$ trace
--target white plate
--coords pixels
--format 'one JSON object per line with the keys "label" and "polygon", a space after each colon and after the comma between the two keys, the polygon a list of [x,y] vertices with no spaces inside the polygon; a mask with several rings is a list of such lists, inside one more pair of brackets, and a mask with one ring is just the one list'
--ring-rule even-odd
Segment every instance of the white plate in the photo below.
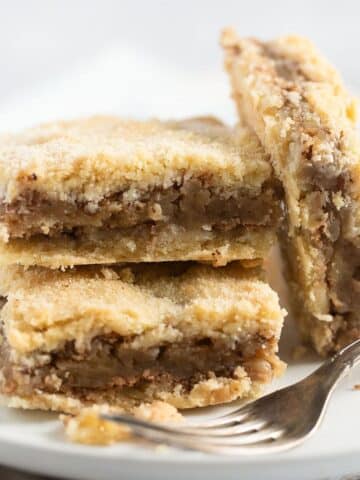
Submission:
{"label": "white plate", "polygon": [[[194,478],[208,480],[222,478],[230,479],[241,478],[261,480],[265,478],[276,478],[276,480],[335,478],[360,472],[360,392],[353,389],[354,385],[360,382],[360,369],[356,369],[338,388],[334,395],[321,429],[303,446],[283,454],[253,458],[245,457],[229,458],[182,451],[173,449],[153,449],[129,443],[124,443],[109,447],[90,447],[72,444],[66,441],[61,425],[56,416],[40,412],[21,412],[0,407],[0,464],[39,473],[73,479],[100,480],[117,480],[121,478],[140,480]],[[284,377],[275,384],[273,388],[292,383],[306,375],[317,366],[318,360],[306,359],[295,361],[290,358],[295,341],[291,322],[287,322],[281,345],[281,356],[289,362],[289,366]],[[235,407],[235,406],[204,409],[200,414],[193,412],[189,416],[204,417],[213,416]],[[284,301],[286,296],[278,274],[274,274],[271,282],[276,285]]]}

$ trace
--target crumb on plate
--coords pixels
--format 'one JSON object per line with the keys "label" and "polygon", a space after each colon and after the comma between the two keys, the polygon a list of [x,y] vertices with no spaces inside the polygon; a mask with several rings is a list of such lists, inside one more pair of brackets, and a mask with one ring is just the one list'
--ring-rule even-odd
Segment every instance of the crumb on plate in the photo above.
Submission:
{"label": "crumb on plate", "polygon": [[[112,411],[105,405],[85,408],[77,415],[73,416],[65,415],[61,415],[60,418],[64,425],[66,435],[69,440],[75,443],[90,445],[110,445],[121,441],[125,441],[131,438],[131,431],[129,427],[102,419],[99,415],[105,413],[109,413]],[[162,423],[178,423],[184,420],[183,416],[175,407],[165,402],[159,401],[155,401],[151,403],[144,403],[139,406],[134,408],[132,412],[135,417],[145,420]]]}

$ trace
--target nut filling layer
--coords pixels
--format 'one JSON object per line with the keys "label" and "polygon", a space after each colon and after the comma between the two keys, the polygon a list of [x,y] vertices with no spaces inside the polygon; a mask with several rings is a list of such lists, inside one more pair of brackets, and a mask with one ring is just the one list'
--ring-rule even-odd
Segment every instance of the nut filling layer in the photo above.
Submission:
{"label": "nut filling layer", "polygon": [[35,191],[30,191],[8,204],[2,203],[0,207],[0,221],[6,229],[9,238],[27,238],[37,234],[52,236],[63,233],[76,236],[81,234],[84,227],[95,229],[128,229],[146,224],[155,225],[173,224],[190,230],[195,229],[226,231],[233,229],[240,225],[249,226],[270,226],[276,224],[280,217],[280,189],[276,181],[266,183],[256,191],[248,191],[244,188],[224,190],[220,187],[212,186],[206,178],[193,178],[180,181],[167,188],[159,188],[145,192],[130,190],[119,192],[97,202],[63,201],[54,201]]}
{"label": "nut filling layer", "polygon": [[268,383],[279,370],[280,364],[275,352],[277,341],[256,337],[248,342],[242,343],[201,338],[193,342],[164,345],[140,351],[129,348],[124,340],[114,335],[96,337],[84,352],[77,351],[74,342],[68,342],[62,350],[46,353],[38,352],[25,359],[15,358],[5,341],[0,348],[0,358],[3,365],[2,374],[2,391],[8,395],[30,396],[34,391],[67,394],[85,401],[96,391],[126,391],[130,397],[132,388],[134,397],[137,390],[143,390],[147,385],[166,384],[170,391],[179,385],[184,392],[189,392],[198,383],[212,377],[223,377],[232,378],[237,368],[242,367],[253,382]]}

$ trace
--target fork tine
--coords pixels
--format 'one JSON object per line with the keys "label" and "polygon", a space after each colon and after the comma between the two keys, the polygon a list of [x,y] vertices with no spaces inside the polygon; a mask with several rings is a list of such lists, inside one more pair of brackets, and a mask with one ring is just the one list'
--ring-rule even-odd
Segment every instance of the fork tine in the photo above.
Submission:
{"label": "fork tine", "polygon": [[[216,445],[236,446],[245,445],[249,445],[256,444],[267,441],[272,442],[278,439],[283,435],[284,431],[283,429],[266,428],[258,431],[250,432],[245,434],[225,436],[210,436],[204,435],[200,437],[188,433],[183,436],[189,439],[200,441],[205,444]],[[184,435],[182,433],[179,432],[180,435]],[[176,433],[174,431],[174,436]]]}
{"label": "fork tine", "polygon": [[195,436],[183,435],[179,432],[167,432],[156,428],[150,423],[139,421],[130,422],[128,417],[125,423],[130,426],[135,436],[149,441],[153,443],[161,444],[193,450],[201,451],[207,453],[233,455],[245,455],[269,453],[274,450],[285,449],[287,444],[281,441],[278,445],[274,445],[278,443],[274,437],[279,438],[281,432],[272,432],[272,434],[267,434],[262,438],[252,439],[247,443],[237,442],[239,443],[218,441],[204,441]]}
{"label": "fork tine", "polygon": [[250,419],[241,423],[235,423],[234,425],[209,428],[202,429],[201,427],[195,427],[191,425],[180,426],[176,428],[183,433],[195,434],[203,436],[215,436],[213,437],[230,436],[248,434],[251,432],[258,431],[268,424],[266,421],[261,419],[257,419],[253,418],[255,419]]}
{"label": "fork tine", "polygon": [[208,444],[215,445],[234,446],[238,446],[258,444],[264,442],[273,442],[282,437],[284,432],[281,428],[276,430],[271,428],[267,428],[259,431],[248,433],[250,434],[236,435],[227,437],[225,436],[218,437],[212,436],[205,436],[201,437],[201,442]]}
{"label": "fork tine", "polygon": [[268,424],[265,420],[255,418],[243,423],[237,424],[232,427],[226,427],[210,429],[203,429],[199,427],[193,427],[190,425],[170,426],[146,421],[122,414],[114,415],[103,414],[101,417],[107,420],[114,421],[117,423],[124,423],[131,426],[135,426],[152,429],[162,433],[173,434],[179,434],[191,437],[203,438],[205,436],[214,438],[227,437],[231,438],[237,435],[239,436],[256,432],[263,428]]}
{"label": "fork tine", "polygon": [[188,432],[192,433],[196,431],[200,434],[204,435],[221,437],[222,436],[228,436],[243,435],[258,431],[262,429],[267,426],[268,422],[262,419],[253,419],[255,420],[250,420],[243,423],[231,426],[227,426],[216,428],[200,430],[202,429],[193,429],[191,425],[187,429]]}
{"label": "fork tine", "polygon": [[278,452],[286,450],[296,445],[294,442],[290,443],[284,439],[285,431],[274,429],[267,429],[250,434],[243,437],[241,436],[231,438],[199,436],[190,434],[185,434],[180,430],[162,425],[145,421],[126,415],[117,415],[113,416],[104,414],[102,418],[113,421],[126,424],[131,428],[135,436],[148,440],[153,443],[163,444],[193,450],[201,451],[207,453],[234,455],[255,455]]}
{"label": "fork tine", "polygon": [[208,429],[215,428],[223,426],[233,426],[237,425],[243,421],[245,421],[248,416],[251,412],[250,405],[233,411],[225,415],[220,416],[212,420],[206,422],[202,422],[198,424],[194,424],[194,427],[200,427],[198,428]]}
{"label": "fork tine", "polygon": [[198,441],[214,444],[220,444],[234,445],[250,443],[276,438],[280,435],[280,431],[270,427],[266,428],[267,422],[255,420],[237,431],[228,430],[228,432],[224,429],[219,436],[217,433],[208,434],[203,431],[178,427],[171,427],[141,420],[125,415],[111,416],[113,415],[103,415],[103,417],[109,420],[121,423],[125,423],[133,428],[137,428],[151,430],[160,434],[171,435],[177,435]]}
{"label": "fork tine", "polygon": [[250,416],[257,412],[261,411],[261,407],[266,399],[267,403],[277,394],[282,390],[271,393],[259,398],[258,399],[232,411],[207,422],[203,422],[198,426],[205,429],[223,426],[226,427],[234,426],[240,422],[244,421]]}

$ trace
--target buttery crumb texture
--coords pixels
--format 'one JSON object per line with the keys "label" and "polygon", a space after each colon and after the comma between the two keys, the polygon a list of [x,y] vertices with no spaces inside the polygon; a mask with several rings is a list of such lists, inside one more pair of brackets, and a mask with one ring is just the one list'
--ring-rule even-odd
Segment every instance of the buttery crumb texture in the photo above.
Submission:
{"label": "buttery crumb texture", "polygon": [[257,134],[284,188],[286,199],[286,218],[280,240],[287,262],[287,276],[292,289],[296,313],[306,339],[312,342],[319,353],[329,354],[360,336],[360,297],[359,293],[360,243],[360,145],[356,125],[356,104],[343,85],[340,75],[322,56],[309,40],[294,35],[267,42],[239,37],[229,28],[223,33],[222,42],[225,51],[226,67],[230,75],[233,94],[240,116]]}
{"label": "buttery crumb texture", "polygon": [[236,263],[219,269],[183,262],[179,264],[137,265],[122,267],[80,267],[63,273],[40,268],[6,267],[1,270],[1,294],[7,299],[1,313],[3,340],[0,347],[1,367],[0,389],[10,406],[26,408],[39,408],[75,413],[85,406],[103,404],[128,410],[141,403],[156,400],[166,401],[178,408],[199,407],[257,395],[263,386],[284,369],[276,353],[284,315],[275,292],[261,279],[262,273],[256,269],[245,269]]}
{"label": "buttery crumb texture", "polygon": [[[94,445],[110,445],[122,441],[135,440],[132,436],[130,428],[125,425],[105,420],[100,417],[101,414],[115,413],[106,405],[95,405],[95,406],[82,409],[76,416],[62,415],[60,417],[64,425],[66,435],[69,440],[75,443]],[[151,403],[143,403],[133,408],[131,412],[135,417],[144,420],[157,423],[176,424],[184,422],[184,418],[180,412],[173,406],[165,402],[156,400]]]}
{"label": "buttery crumb texture", "polygon": [[273,234],[281,214],[279,185],[272,175],[272,168],[257,137],[246,128],[234,132],[215,119],[204,117],[172,122],[123,120],[115,117],[93,117],[86,119],[43,125],[16,135],[3,136],[0,140],[0,259],[3,264],[41,265],[54,268],[79,264],[114,263],[124,261],[202,260],[220,264],[236,259],[263,258],[273,239]]}

